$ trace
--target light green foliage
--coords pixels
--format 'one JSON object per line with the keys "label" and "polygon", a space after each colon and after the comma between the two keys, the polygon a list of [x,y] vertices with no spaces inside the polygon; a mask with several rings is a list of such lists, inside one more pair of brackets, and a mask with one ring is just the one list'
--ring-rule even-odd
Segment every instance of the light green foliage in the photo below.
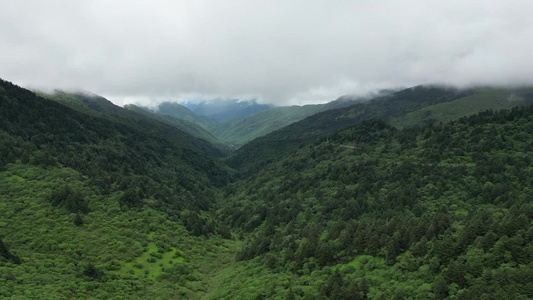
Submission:
{"label": "light green foliage", "polygon": [[[0,261],[0,281],[6,277],[13,278],[0,285],[0,295],[5,297],[15,295],[31,298],[109,298],[119,295],[123,298],[142,298],[156,296],[178,298],[184,295],[195,300],[210,289],[212,276],[233,260],[235,248],[231,241],[224,242],[215,236],[209,239],[192,237],[179,222],[169,220],[163,213],[148,207],[138,210],[122,209],[118,200],[119,193],[103,196],[98,195],[83,176],[70,168],[39,168],[18,163],[7,165],[4,171],[0,172],[0,231],[4,241],[15,255],[19,256],[23,262],[19,265]],[[64,208],[52,206],[47,199],[50,192],[66,184],[80,192],[88,199],[91,211],[83,217],[83,225],[78,227],[73,224],[74,215]],[[92,277],[85,274],[88,264],[93,265],[98,273]]]}
{"label": "light green foliage", "polygon": [[389,123],[398,128],[418,126],[425,124],[437,122],[447,122],[478,113],[478,112],[490,109],[494,110],[509,109],[518,105],[523,105],[528,103],[524,101],[529,98],[533,90],[530,88],[517,88],[513,89],[493,88],[481,88],[475,90],[473,95],[461,98],[448,102],[431,105],[409,113],[403,116],[394,118]]}
{"label": "light green foliage", "polygon": [[318,138],[326,138],[341,130],[355,125],[372,118],[379,118],[400,128],[407,127],[421,126],[432,123],[451,120],[487,109],[500,109],[533,103],[533,94],[530,88],[526,88],[510,90],[501,89],[476,88],[461,90],[436,86],[419,86],[402,90],[386,96],[377,97],[368,101],[352,104],[344,108],[325,110],[266,135],[258,138],[245,145],[229,157],[228,164],[248,174],[252,174],[262,169],[271,162],[279,161],[306,144],[312,143]]}
{"label": "light green foliage", "polygon": [[163,272],[174,264],[183,262],[184,258],[180,256],[176,249],[172,247],[169,251],[160,251],[154,242],[149,242],[144,252],[132,262],[125,262],[117,273],[122,275],[133,274],[138,277],[144,276],[154,280]]}
{"label": "light green foliage", "polygon": [[152,111],[146,108],[139,107],[134,105],[126,105],[124,108],[149,117],[157,120],[164,123],[177,127],[177,128],[186,132],[193,136],[206,141],[220,148],[223,152],[228,151],[229,147],[211,134],[208,130],[201,126],[195,123],[184,118],[162,114]]}
{"label": "light green foliage", "polygon": [[325,105],[308,105],[304,106],[275,107],[250,115],[227,121],[215,127],[212,131],[218,138],[237,147],[239,147],[256,138],[262,136],[300,120],[306,117],[317,113],[326,109]]}

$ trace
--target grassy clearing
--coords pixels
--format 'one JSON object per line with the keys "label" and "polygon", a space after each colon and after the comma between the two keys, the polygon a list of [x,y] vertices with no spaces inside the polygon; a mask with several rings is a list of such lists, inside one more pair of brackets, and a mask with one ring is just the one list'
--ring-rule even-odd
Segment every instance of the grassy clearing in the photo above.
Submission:
{"label": "grassy clearing", "polygon": [[143,252],[141,256],[137,257],[133,262],[124,262],[121,268],[116,273],[119,275],[133,275],[137,277],[145,277],[154,280],[167,268],[171,268],[174,263],[179,263],[184,262],[184,259],[176,248],[172,248],[171,251],[161,253],[155,242],[149,242],[146,248],[147,250]]}
{"label": "grassy clearing", "polygon": [[490,109],[496,110],[505,109],[509,109],[519,104],[518,102],[509,100],[515,93],[509,90],[487,88],[482,89],[471,96],[462,98],[449,102],[442,103],[422,108],[397,118],[393,118],[390,122],[391,125],[398,128],[404,128],[418,126],[425,123],[440,122],[446,122],[477,113],[477,112]]}
{"label": "grassy clearing", "polygon": [[373,258],[371,255],[361,255],[357,256],[351,261],[345,264],[338,264],[332,267],[333,272],[334,270],[338,269],[342,271],[350,267],[354,269],[355,270],[359,270],[363,268],[365,264]]}

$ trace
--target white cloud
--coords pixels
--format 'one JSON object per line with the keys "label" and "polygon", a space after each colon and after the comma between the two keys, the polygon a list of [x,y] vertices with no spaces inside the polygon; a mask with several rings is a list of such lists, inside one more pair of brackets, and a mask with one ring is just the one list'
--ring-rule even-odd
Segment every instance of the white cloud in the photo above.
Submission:
{"label": "white cloud", "polygon": [[84,88],[121,103],[135,99],[155,101],[181,98],[191,94],[232,96],[255,95],[265,102],[290,103],[325,102],[347,93],[361,94],[374,89],[436,82],[456,85],[533,83],[531,72],[533,65],[533,21],[529,16],[533,3],[525,0],[495,1],[255,1],[58,1],[16,1],[0,0],[0,77],[23,85],[46,86],[61,88]]}

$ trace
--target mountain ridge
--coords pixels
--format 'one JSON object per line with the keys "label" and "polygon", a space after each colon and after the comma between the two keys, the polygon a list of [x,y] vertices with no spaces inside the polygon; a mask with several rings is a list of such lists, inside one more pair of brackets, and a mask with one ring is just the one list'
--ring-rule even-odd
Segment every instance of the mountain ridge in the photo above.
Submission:
{"label": "mountain ridge", "polygon": [[[456,100],[460,100],[464,98],[476,99],[475,94],[485,90],[476,88],[464,89],[435,85],[425,86],[421,85],[399,91],[392,94],[374,98],[368,101],[354,104],[344,108],[327,110],[308,117],[250,142],[230,155],[227,161],[229,165],[242,171],[246,174],[250,174],[260,169],[270,162],[275,161],[295,150],[302,145],[315,139],[327,136],[337,131],[371,118],[381,118],[398,126],[410,120],[411,126],[418,126],[433,122],[438,122],[439,115],[424,114],[413,117],[415,112],[440,106],[445,107],[445,103],[452,103]],[[526,89],[504,90],[504,98],[500,97],[500,101],[494,101],[489,105],[483,105],[483,97],[478,97],[478,105],[468,110],[462,110],[453,112],[449,120],[461,117],[467,113],[472,113],[491,108],[500,109],[514,106],[527,104],[533,101],[533,95]],[[522,102],[518,101],[511,104],[506,100],[509,93],[515,93],[512,91],[521,91],[523,95]],[[494,89],[499,92],[503,89]],[[440,121],[446,121],[443,117]]]}
{"label": "mountain ridge", "polygon": [[[527,299],[532,297],[533,267],[533,207],[531,203],[533,166],[533,106],[533,94],[530,89],[480,89],[458,90],[435,87],[416,87],[370,101],[320,113],[255,140],[233,154],[245,159],[241,170],[233,170],[208,152],[214,147],[179,129],[172,120],[120,108],[101,98],[45,99],[8,82],[0,80],[0,282],[0,297],[47,298],[79,298],[258,299],[391,299],[396,298],[439,299]],[[495,111],[494,107],[524,105]],[[239,171],[248,176],[237,179],[234,175]],[[449,123],[438,120],[458,117]]]}

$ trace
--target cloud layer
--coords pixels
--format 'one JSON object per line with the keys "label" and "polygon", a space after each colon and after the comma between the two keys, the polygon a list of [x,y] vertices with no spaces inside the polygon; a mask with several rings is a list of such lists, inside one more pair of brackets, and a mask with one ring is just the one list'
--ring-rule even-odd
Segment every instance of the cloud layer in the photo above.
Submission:
{"label": "cloud layer", "polygon": [[533,84],[533,19],[529,16],[533,8],[533,2],[527,0],[491,1],[423,1],[340,1],[163,1],[16,1],[0,0],[0,77],[25,86],[68,88],[82,88],[105,96],[121,104],[141,99],[158,101],[185,98],[195,95],[238,97],[257,97],[264,102],[279,103],[304,103],[329,101],[345,93],[361,94],[377,89],[428,83],[441,83],[462,86],[476,84]]}

